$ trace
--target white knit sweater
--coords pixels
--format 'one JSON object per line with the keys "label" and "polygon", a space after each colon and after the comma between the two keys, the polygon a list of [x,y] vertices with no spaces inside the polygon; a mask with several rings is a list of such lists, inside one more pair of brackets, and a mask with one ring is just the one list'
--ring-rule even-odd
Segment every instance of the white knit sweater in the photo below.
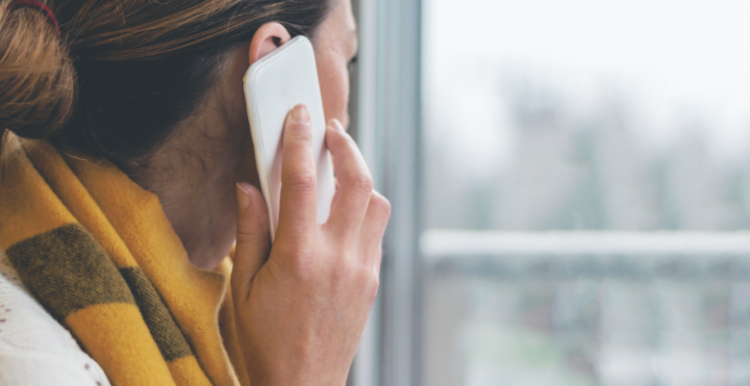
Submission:
{"label": "white knit sweater", "polygon": [[68,331],[55,320],[29,293],[20,280],[4,254],[0,250],[0,386],[109,386],[110,384],[100,366],[83,351]]}

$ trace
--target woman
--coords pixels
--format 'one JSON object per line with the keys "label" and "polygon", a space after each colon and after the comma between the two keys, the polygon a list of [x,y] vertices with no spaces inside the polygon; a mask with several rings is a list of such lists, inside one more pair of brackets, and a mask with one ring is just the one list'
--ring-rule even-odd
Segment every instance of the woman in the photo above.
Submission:
{"label": "woman", "polygon": [[[0,385],[343,385],[378,286],[380,246],[390,209],[387,201],[372,190],[372,180],[358,149],[343,128],[347,125],[348,80],[347,65],[356,53],[356,33],[349,0],[56,0],[0,0],[0,129],[4,134],[0,160],[0,325]],[[300,33],[310,36],[314,44],[326,116],[330,121],[325,140],[333,157],[338,183],[329,221],[322,226],[315,223],[315,175],[307,108],[296,105],[285,121],[280,223],[275,243],[269,246],[267,209],[259,190],[241,85],[247,67]],[[225,258],[236,243],[233,263]]]}

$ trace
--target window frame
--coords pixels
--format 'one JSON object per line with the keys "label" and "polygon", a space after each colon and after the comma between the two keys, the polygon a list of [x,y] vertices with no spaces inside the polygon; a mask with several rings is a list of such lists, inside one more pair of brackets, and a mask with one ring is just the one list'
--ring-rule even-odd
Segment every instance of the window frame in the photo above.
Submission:
{"label": "window frame", "polygon": [[[515,234],[504,232],[489,232],[430,230],[424,228],[419,199],[421,191],[422,134],[421,117],[422,0],[352,0],[359,27],[359,58],[352,70],[351,130],[357,141],[373,174],[376,188],[392,202],[392,214],[384,242],[380,292],[374,305],[352,368],[348,386],[417,386],[422,384],[421,283],[421,274],[440,262],[465,260],[480,256],[490,256],[494,259],[526,249],[526,254],[550,253],[538,241],[550,236],[550,232],[528,232],[532,239],[515,249],[507,240]],[[673,233],[647,232],[631,234],[613,232],[591,233],[570,232],[559,235],[565,240],[561,242],[571,249],[582,248],[589,251],[574,250],[568,254],[603,252],[600,245],[590,237],[613,236],[626,244],[635,240],[652,246],[656,255],[675,256],[680,259],[699,254],[748,255],[750,251],[749,232]],[[703,251],[689,250],[690,242],[680,246],[679,239],[694,242],[703,240]],[[632,247],[610,247],[609,253],[634,252]],[[461,243],[474,247],[474,251],[457,253]],[[581,237],[588,238],[586,246],[580,246]],[[476,248],[476,241],[484,242],[484,247]],[[743,245],[731,247],[734,241]]]}
{"label": "window frame", "polygon": [[359,54],[357,64],[352,69],[352,99],[350,104],[351,130],[357,141],[372,172],[376,189],[391,201],[392,212],[384,240],[380,290],[363,335],[347,385],[362,386],[386,385],[393,386],[416,386],[421,384],[420,337],[420,262],[418,240],[422,230],[419,204],[421,148],[421,0],[353,0],[354,11],[359,23]]}

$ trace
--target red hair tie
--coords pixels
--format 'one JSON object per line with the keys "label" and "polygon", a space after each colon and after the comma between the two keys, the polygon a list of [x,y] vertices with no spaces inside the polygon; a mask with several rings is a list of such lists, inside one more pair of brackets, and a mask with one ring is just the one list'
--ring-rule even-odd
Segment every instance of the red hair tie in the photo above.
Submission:
{"label": "red hair tie", "polygon": [[48,17],[49,22],[52,24],[55,29],[58,38],[61,34],[58,22],[52,10],[46,5],[36,0],[15,0],[9,4],[8,9],[9,10],[25,7],[31,7],[36,8],[45,13]]}

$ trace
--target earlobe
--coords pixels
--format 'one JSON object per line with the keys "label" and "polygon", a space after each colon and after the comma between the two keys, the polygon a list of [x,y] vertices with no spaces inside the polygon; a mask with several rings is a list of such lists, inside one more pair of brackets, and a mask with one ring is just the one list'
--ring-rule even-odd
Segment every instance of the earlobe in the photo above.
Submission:
{"label": "earlobe", "polygon": [[277,22],[269,22],[260,27],[253,36],[249,50],[249,63],[252,64],[287,42],[291,39],[291,36],[284,26]]}

